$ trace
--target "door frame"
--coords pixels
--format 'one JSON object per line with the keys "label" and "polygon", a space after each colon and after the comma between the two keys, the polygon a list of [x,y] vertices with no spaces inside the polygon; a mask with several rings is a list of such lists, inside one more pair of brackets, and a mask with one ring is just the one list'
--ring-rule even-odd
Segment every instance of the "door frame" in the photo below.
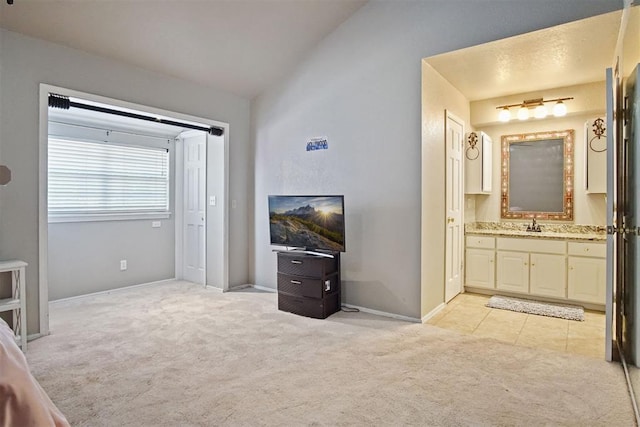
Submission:
{"label": "door frame", "polygon": [[[215,120],[176,112],[75,90],[41,83],[39,89],[39,166],[38,189],[38,241],[39,331],[37,337],[50,334],[49,321],[48,253],[48,93],[53,92],[65,96],[81,98],[90,101],[107,104],[118,107],[140,111],[154,115],[169,117],[179,120],[223,128],[223,148],[224,154],[214,166],[207,161],[207,173],[211,167],[219,167],[220,175],[223,182],[223,208],[220,215],[216,215],[216,221],[222,230],[222,243],[223,255],[221,276],[222,280],[221,291],[227,291],[229,287],[228,278],[229,258],[228,254],[229,228],[228,210],[229,168],[229,124]],[[212,240],[207,237],[207,244]]]}
{"label": "door frame", "polygon": [[[462,128],[461,139],[461,154],[459,179],[460,193],[460,223],[461,231],[459,235],[458,242],[459,249],[458,254],[460,262],[459,270],[460,278],[460,287],[459,291],[456,295],[464,292],[464,226],[464,204],[465,200],[464,193],[464,160],[462,154],[464,150],[464,143],[466,123],[458,116],[445,108],[445,123],[444,127],[445,131],[444,139],[445,145],[445,213],[444,217],[448,219],[448,209],[446,201],[448,189],[450,184],[448,177],[448,170],[447,159],[448,148],[446,145],[448,126],[448,121],[453,120],[460,124]],[[446,303],[455,297],[455,296],[448,300],[446,291],[447,287],[447,275],[446,270],[447,258],[449,251],[447,245],[447,231],[448,225],[445,223],[445,255],[444,259],[445,263],[444,292],[444,302]]]}

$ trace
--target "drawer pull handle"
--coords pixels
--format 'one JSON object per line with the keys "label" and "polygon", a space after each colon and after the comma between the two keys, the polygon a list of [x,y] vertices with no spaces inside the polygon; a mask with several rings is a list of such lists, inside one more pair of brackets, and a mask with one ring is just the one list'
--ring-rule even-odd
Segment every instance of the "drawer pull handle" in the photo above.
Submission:
{"label": "drawer pull handle", "polygon": [[294,264],[302,264],[303,262],[299,260],[292,260],[291,263]]}
{"label": "drawer pull handle", "polygon": [[291,283],[297,285],[301,285],[302,282],[295,280],[290,280]]}

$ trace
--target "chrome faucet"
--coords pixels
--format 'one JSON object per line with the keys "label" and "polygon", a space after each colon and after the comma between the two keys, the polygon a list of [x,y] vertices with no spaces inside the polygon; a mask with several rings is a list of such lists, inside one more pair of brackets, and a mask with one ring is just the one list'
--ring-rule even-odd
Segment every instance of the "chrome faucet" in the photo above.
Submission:
{"label": "chrome faucet", "polygon": [[526,231],[531,232],[541,232],[541,230],[540,225],[538,225],[535,218],[532,219],[532,224],[528,225]]}

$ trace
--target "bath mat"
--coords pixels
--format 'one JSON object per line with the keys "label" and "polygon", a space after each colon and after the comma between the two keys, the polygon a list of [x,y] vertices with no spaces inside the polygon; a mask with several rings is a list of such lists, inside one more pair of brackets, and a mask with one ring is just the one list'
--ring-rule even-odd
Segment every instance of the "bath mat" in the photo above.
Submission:
{"label": "bath mat", "polygon": [[567,305],[555,304],[531,300],[509,297],[495,295],[490,298],[486,305],[488,307],[526,313],[560,318],[579,321],[584,321],[584,311],[583,307],[571,305]]}

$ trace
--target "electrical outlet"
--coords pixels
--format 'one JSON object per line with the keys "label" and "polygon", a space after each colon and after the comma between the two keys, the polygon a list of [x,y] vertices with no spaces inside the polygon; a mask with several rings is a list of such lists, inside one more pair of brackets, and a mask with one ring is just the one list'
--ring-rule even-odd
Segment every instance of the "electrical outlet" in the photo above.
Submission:
{"label": "electrical outlet", "polygon": [[210,196],[209,203],[210,206],[216,206],[216,196]]}
{"label": "electrical outlet", "polygon": [[127,270],[127,260],[120,260],[120,270],[123,271]]}
{"label": "electrical outlet", "polygon": [[233,199],[231,203],[232,210],[233,208],[234,210],[237,206],[237,203],[235,199]]}
{"label": "electrical outlet", "polygon": [[157,228],[161,227],[161,221],[152,221],[152,228]]}

